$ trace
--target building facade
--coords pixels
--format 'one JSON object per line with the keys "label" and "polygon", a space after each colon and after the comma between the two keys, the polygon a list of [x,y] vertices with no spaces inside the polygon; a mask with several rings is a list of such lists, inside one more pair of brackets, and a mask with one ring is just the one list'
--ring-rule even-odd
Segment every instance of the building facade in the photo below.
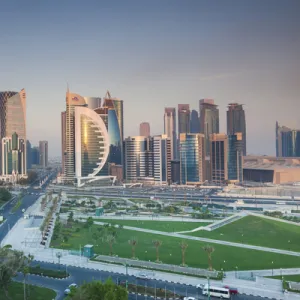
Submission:
{"label": "building facade", "polygon": [[31,144],[29,140],[27,140],[26,143],[26,159],[27,171],[31,169],[32,167],[32,149]]}
{"label": "building facade", "polygon": [[245,156],[247,152],[246,149],[246,123],[245,112],[242,104],[235,103],[231,103],[228,105],[227,116],[227,135],[233,135],[236,133],[242,133],[243,145],[243,155]]}
{"label": "building facade", "polygon": [[228,139],[226,134],[218,133],[220,134],[211,134],[210,139],[210,150],[211,172],[211,181],[217,184],[221,184],[226,182],[228,179]]}
{"label": "building facade", "polygon": [[140,136],[144,136],[146,137],[150,136],[150,124],[148,122],[144,122],[140,124],[139,131],[140,133],[139,134]]}
{"label": "building facade", "polygon": [[65,165],[66,147],[66,112],[64,111],[62,112],[61,113],[61,150],[62,168],[62,173],[64,173],[65,169]]}
{"label": "building facade", "polygon": [[276,122],[276,156],[279,157],[300,157],[300,130],[292,129],[285,126],[280,126],[278,122]]}
{"label": "building facade", "polygon": [[180,160],[171,160],[171,182],[176,184],[180,184]]}
{"label": "building facade", "polygon": [[244,145],[242,135],[242,133],[234,133],[236,134],[228,135],[228,179],[229,181],[233,181],[242,182],[243,180],[243,157]]}
{"label": "building facade", "polygon": [[2,138],[2,180],[7,181],[13,182],[17,182],[22,177],[26,176],[26,144],[24,139],[19,138],[18,133],[13,133],[11,137],[6,137]]}
{"label": "building facade", "polygon": [[170,139],[171,147],[171,159],[174,160],[177,156],[177,143],[176,124],[176,109],[174,108],[167,107],[166,109],[165,107],[164,120],[164,134]]}
{"label": "building facade", "polygon": [[31,153],[31,157],[32,165],[35,165],[36,166],[40,164],[40,160],[39,162],[40,156],[39,151],[39,147],[32,147]]}
{"label": "building facade", "polygon": [[193,133],[200,133],[200,122],[198,112],[196,110],[192,110],[190,120],[190,132]]}
{"label": "building facade", "polygon": [[204,135],[200,134],[182,133],[180,136],[180,183],[185,185],[188,184],[202,184],[205,180],[205,146]]}
{"label": "building facade", "polygon": [[48,141],[40,141],[39,144],[39,153],[40,157],[39,162],[41,167],[43,168],[47,168],[48,166]]}
{"label": "building facade", "polygon": [[[10,138],[16,133],[19,139],[24,141],[25,145],[26,145],[26,93],[24,88],[20,92],[8,91],[0,92],[0,141],[1,143],[3,138]],[[26,160],[25,158],[25,173],[22,173],[25,177],[27,173]],[[0,147],[0,161],[2,161],[2,147]],[[25,146],[24,154],[26,159],[26,148]]]}
{"label": "building facade", "polygon": [[182,133],[190,133],[190,108],[189,104],[178,104],[178,135],[180,135]]}

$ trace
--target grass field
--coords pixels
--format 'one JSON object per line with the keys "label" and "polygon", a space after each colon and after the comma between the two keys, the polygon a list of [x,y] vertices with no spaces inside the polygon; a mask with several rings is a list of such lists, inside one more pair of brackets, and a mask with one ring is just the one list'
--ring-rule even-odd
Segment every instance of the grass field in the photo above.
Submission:
{"label": "grass field", "polygon": [[[300,282],[300,274],[296,275],[284,275],[283,277],[285,281],[286,280],[287,281]],[[267,277],[269,278],[276,279],[280,279],[281,281],[282,277],[282,276],[278,275],[280,276]]]}
{"label": "grass field", "polygon": [[[236,266],[241,270],[281,268],[300,267],[300,259],[296,257],[247,249],[214,244],[215,250],[212,256],[214,268],[218,270],[222,268],[226,270],[234,270]],[[155,248],[151,242],[156,239],[162,241],[162,245],[160,248],[160,260],[165,263],[181,265],[181,251],[179,245],[181,239],[170,236],[164,236],[122,229],[113,247],[114,254],[122,257],[131,258],[131,247],[128,242],[132,237],[138,239],[138,244],[136,248],[136,257],[142,260],[147,260],[156,261]],[[57,240],[52,240],[51,246],[59,248],[79,250],[79,245],[93,244],[96,255],[97,254],[109,255],[109,245],[100,240],[96,242],[93,238],[93,231],[97,229],[97,225],[93,225],[90,229],[83,228],[81,223],[71,228],[72,232],[69,232],[67,244],[61,244],[61,238]],[[207,259],[207,255],[202,248],[206,243],[189,240],[186,255],[186,264],[190,266],[204,268],[208,268]],[[76,228],[80,227],[80,231],[75,233]]]}
{"label": "grass field", "polygon": [[[50,289],[30,285],[30,299],[39,300],[50,300],[55,299],[56,295],[56,292]],[[10,285],[9,289],[9,293],[10,299],[15,300],[22,300],[24,299],[23,288],[23,284],[18,282],[12,282]],[[4,293],[5,292],[0,289],[0,299],[2,299],[2,295],[4,300],[5,298]]]}
{"label": "grass field", "polygon": [[285,223],[254,216],[246,216],[246,217],[210,232],[204,231],[199,231],[188,234],[194,236],[205,237],[214,239],[230,241],[247,244],[294,251],[300,251],[300,226]]}
{"label": "grass field", "polygon": [[113,219],[105,220],[107,219],[102,219],[99,221],[112,224],[116,224],[120,225],[127,226],[142,228],[154,230],[168,232],[174,232],[191,230],[198,227],[202,226],[206,226],[210,224],[211,223],[191,222],[174,221],[142,220],[119,220]]}

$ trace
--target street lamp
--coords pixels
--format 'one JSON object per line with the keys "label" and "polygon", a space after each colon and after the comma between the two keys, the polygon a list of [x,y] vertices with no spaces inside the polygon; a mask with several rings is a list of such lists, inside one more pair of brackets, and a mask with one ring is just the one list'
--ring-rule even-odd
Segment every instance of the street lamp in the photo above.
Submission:
{"label": "street lamp", "polygon": [[207,276],[208,284],[208,300],[210,300],[210,280],[209,276]]}
{"label": "street lamp", "polygon": [[62,253],[61,252],[57,252],[56,255],[56,257],[58,258],[59,270],[60,268],[60,260],[62,256]]}
{"label": "street lamp", "polygon": [[272,277],[273,275],[274,269],[273,264],[274,262],[272,260]]}
{"label": "street lamp", "polygon": [[235,270],[235,278],[237,278],[237,274],[238,268],[236,265]]}

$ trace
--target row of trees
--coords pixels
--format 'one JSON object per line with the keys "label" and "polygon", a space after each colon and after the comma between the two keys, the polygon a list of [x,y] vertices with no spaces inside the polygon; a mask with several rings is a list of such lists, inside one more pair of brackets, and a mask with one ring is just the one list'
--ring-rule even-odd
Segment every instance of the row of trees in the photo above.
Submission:
{"label": "row of trees", "polygon": [[17,275],[17,272],[21,272],[23,275],[24,296],[24,300],[26,300],[29,295],[29,291],[26,287],[27,281],[27,275],[29,274],[30,266],[34,258],[31,254],[27,256],[21,251],[12,250],[10,245],[0,248],[0,295],[3,291],[6,298],[10,299],[8,292],[9,287],[12,282],[13,278]]}
{"label": "row of trees", "polygon": [[6,202],[11,199],[11,194],[8,189],[4,188],[0,188],[0,202]]}
{"label": "row of trees", "polygon": [[18,183],[22,185],[26,185],[34,183],[38,178],[38,173],[34,171],[30,170],[32,171],[28,171],[27,176],[27,178],[20,178],[18,182]]}
{"label": "row of trees", "polygon": [[51,207],[49,211],[44,219],[43,223],[41,224],[40,229],[42,233],[43,238],[44,238],[46,231],[47,231],[52,220],[53,214],[56,211],[58,203],[58,199],[56,197],[53,201],[53,205]]}

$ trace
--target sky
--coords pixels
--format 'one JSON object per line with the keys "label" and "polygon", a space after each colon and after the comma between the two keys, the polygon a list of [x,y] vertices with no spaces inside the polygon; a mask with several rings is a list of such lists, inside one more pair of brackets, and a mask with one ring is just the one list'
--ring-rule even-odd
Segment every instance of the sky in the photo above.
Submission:
{"label": "sky", "polygon": [[192,109],[199,110],[199,99],[213,98],[220,109],[220,131],[226,133],[226,110],[228,103],[237,102],[245,105],[247,128],[247,149],[249,154],[275,155],[275,120],[287,126],[300,128],[300,34],[300,0],[271,1],[255,0],[218,1],[212,0],[135,0],[106,1],[98,0],[54,0],[50,1],[30,0],[9,0],[0,2],[0,90],[20,90],[25,87],[27,94],[27,136],[34,146],[40,140],[49,140],[49,156],[59,156],[61,152],[61,134],[60,113],[65,109],[65,95],[68,82],[70,90],[83,96],[103,97],[108,89],[113,97],[124,99],[124,114],[125,136],[139,135],[139,124],[144,121],[150,122],[151,134],[163,134],[163,119],[164,107],[176,107],[180,103],[189,103]]}

